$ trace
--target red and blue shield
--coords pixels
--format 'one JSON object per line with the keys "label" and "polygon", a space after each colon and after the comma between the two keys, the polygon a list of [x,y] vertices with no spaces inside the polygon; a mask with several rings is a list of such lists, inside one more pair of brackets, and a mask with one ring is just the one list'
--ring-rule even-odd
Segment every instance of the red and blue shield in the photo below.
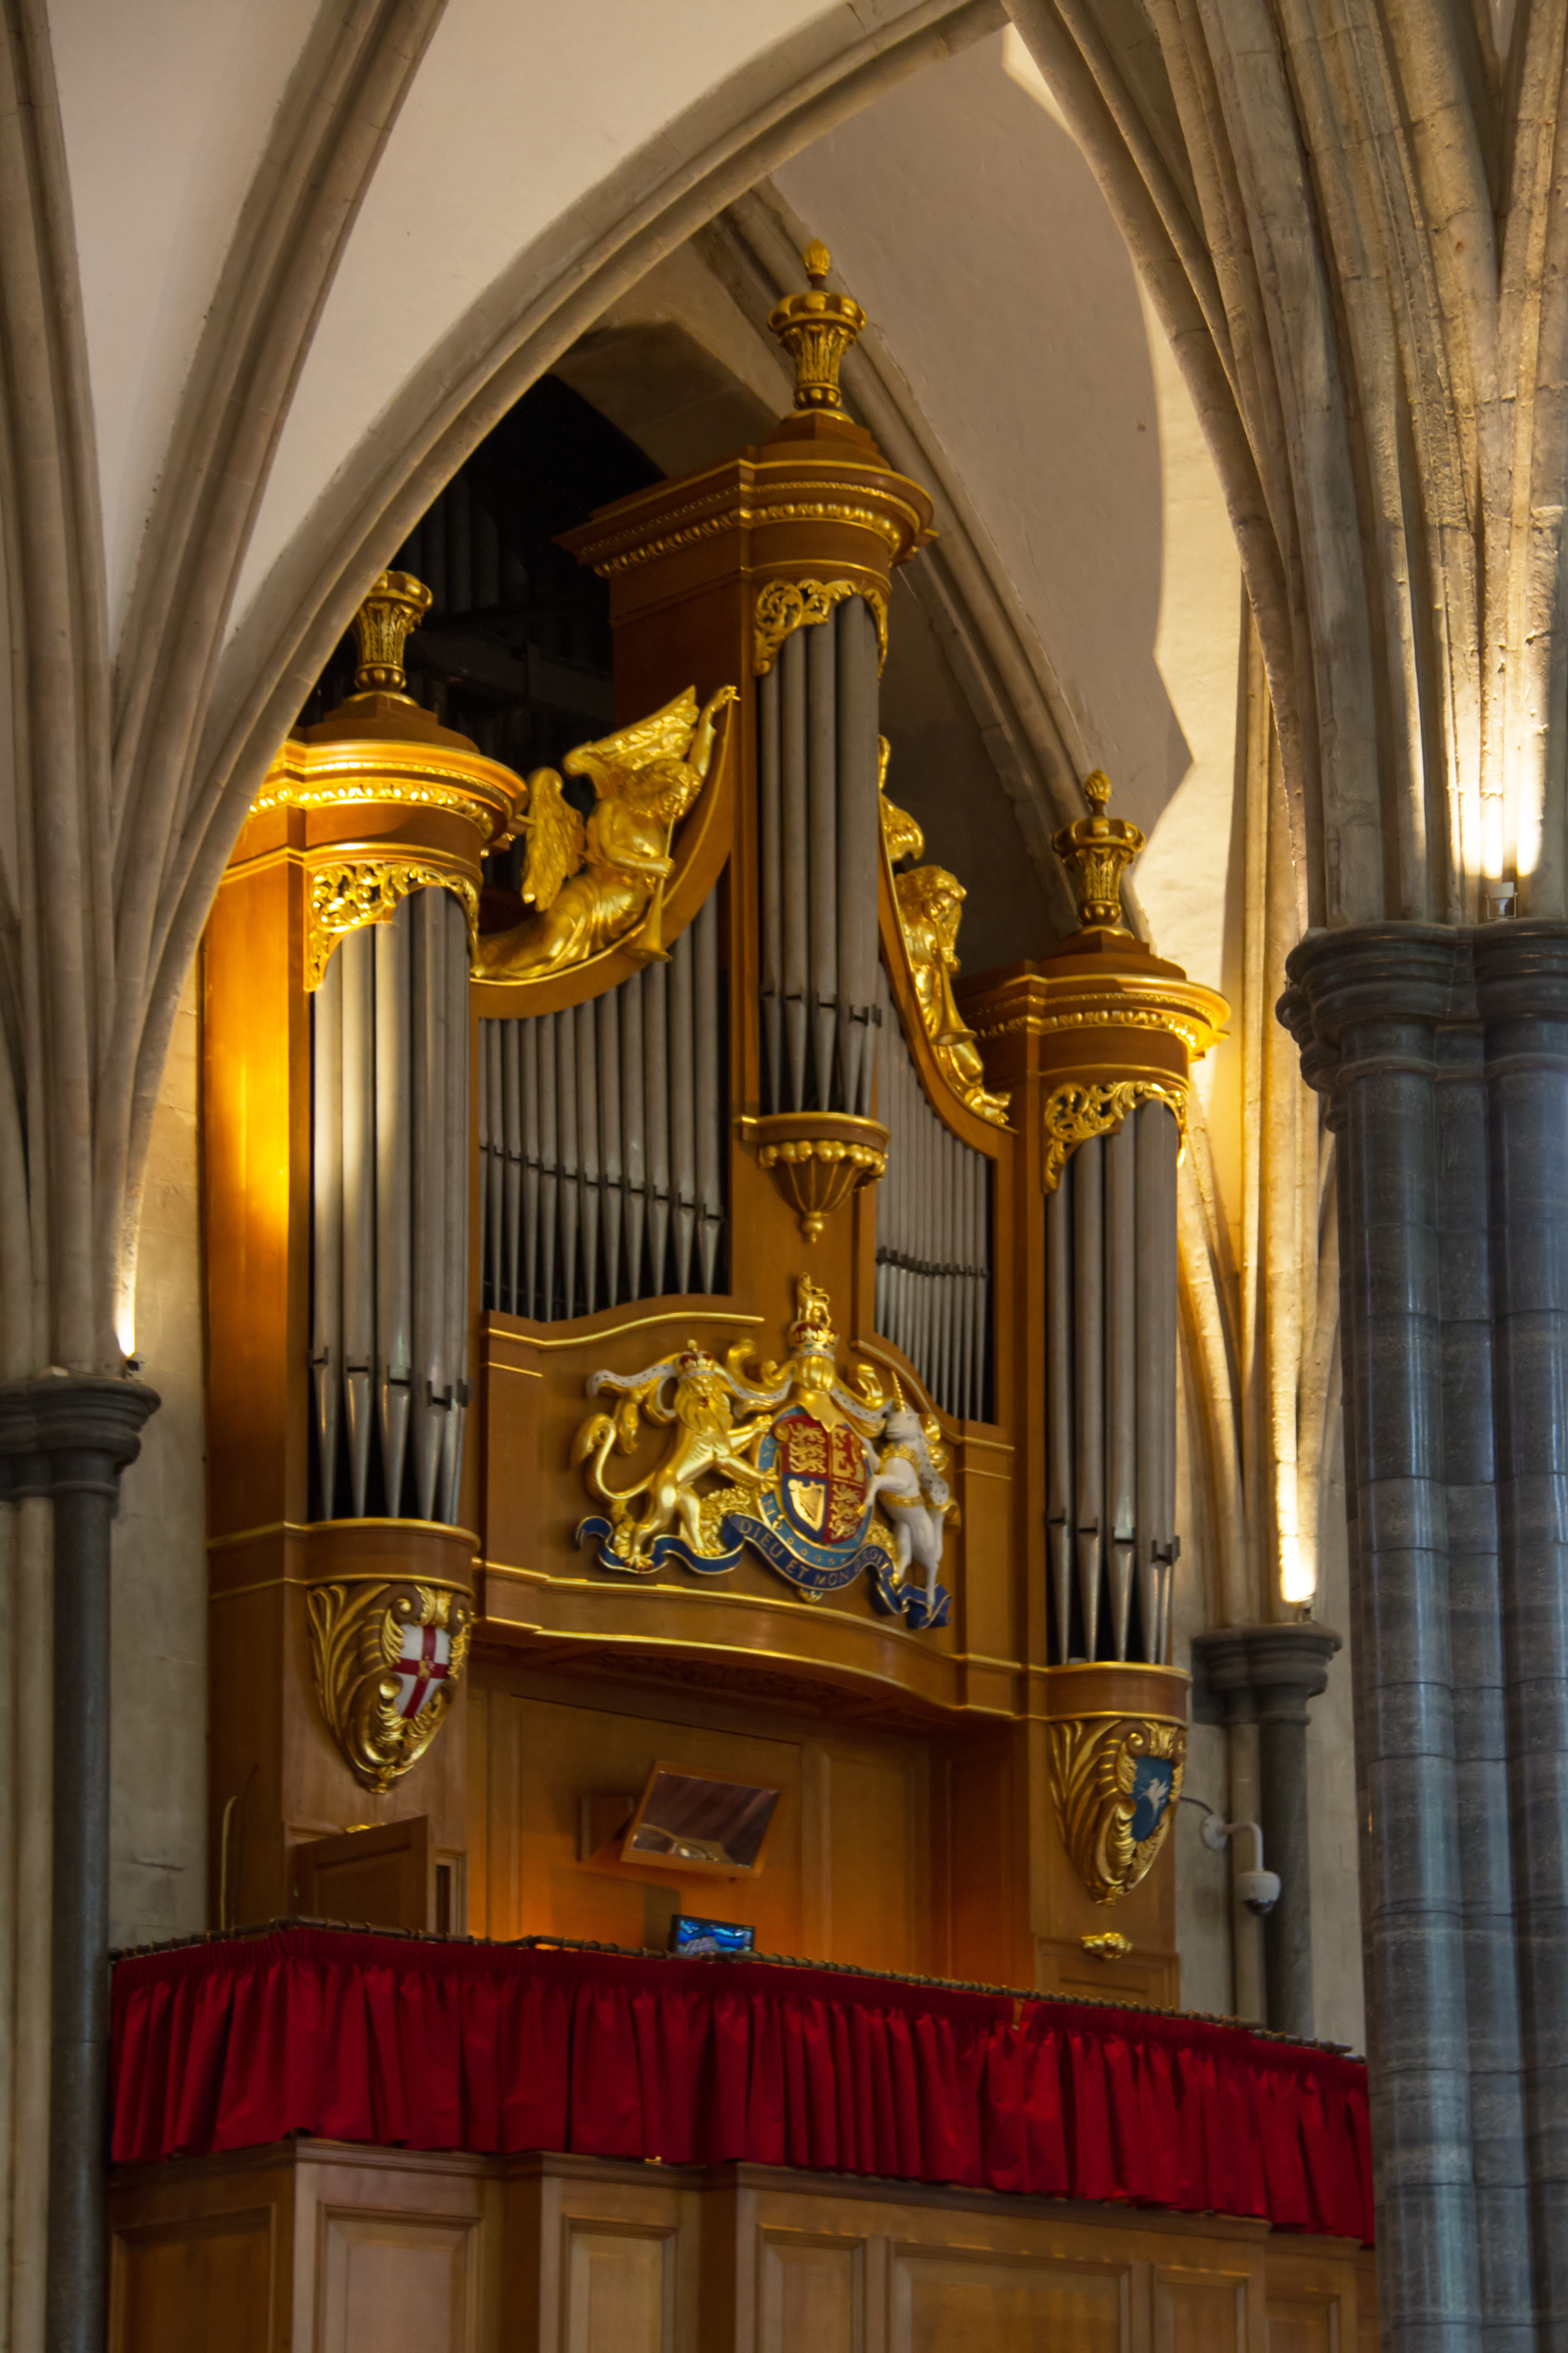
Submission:
{"label": "red and blue shield", "polygon": [[835,1547],[858,1539],[865,1515],[868,1481],[865,1449],[856,1433],[844,1424],[830,1427],[797,1407],[782,1416],[775,1424],[779,1487],[785,1515],[794,1531],[815,1545]]}

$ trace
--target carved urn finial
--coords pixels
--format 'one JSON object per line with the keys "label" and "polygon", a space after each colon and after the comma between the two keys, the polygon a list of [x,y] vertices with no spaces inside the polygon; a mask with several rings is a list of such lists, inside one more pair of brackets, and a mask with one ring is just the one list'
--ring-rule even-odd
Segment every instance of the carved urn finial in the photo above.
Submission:
{"label": "carved urn finial", "polygon": [[407,699],[403,657],[405,641],[426,616],[433,601],[431,590],[410,574],[386,570],[378,576],[356,614],[353,625],[360,656],[355,679],[355,693],[393,693]]}
{"label": "carved urn finial", "polygon": [[1121,876],[1144,846],[1145,834],[1132,822],[1105,815],[1111,787],[1103,771],[1096,770],[1085,781],[1084,791],[1095,812],[1056,833],[1053,847],[1067,870],[1078,903],[1081,927],[1125,931],[1121,897]]}
{"label": "carved urn finial", "polygon": [[782,300],[769,315],[769,327],[791,354],[795,369],[795,409],[799,412],[818,409],[843,411],[837,376],[841,362],[866,325],[866,313],[851,297],[826,290],[825,282],[832,259],[826,246],[814,240],[803,255],[810,290]]}

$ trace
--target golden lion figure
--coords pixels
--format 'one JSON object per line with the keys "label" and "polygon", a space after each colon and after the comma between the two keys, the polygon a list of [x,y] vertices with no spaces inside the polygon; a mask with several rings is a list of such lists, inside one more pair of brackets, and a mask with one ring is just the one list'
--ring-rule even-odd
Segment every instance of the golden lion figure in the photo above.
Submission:
{"label": "golden lion figure", "polygon": [[[676,1526],[692,1552],[700,1556],[712,1551],[703,1538],[698,1481],[708,1471],[723,1473],[752,1492],[766,1487],[770,1479],[748,1458],[773,1422],[771,1411],[738,1425],[733,1422],[731,1377],[693,1342],[679,1358],[658,1366],[626,1390],[613,1412],[593,1414],[581,1425],[572,1451],[574,1464],[584,1465],[589,1489],[608,1505],[617,1544],[630,1563],[650,1567],[653,1543]],[[628,1488],[608,1484],[604,1473],[612,1450],[627,1455],[635,1449],[644,1412],[654,1422],[677,1425],[677,1433],[660,1461]],[[646,1492],[649,1501],[640,1518],[632,1516],[631,1503]],[[661,1391],[672,1381],[674,1397],[665,1404]]]}
{"label": "golden lion figure", "polygon": [[574,749],[562,763],[566,774],[589,777],[598,799],[585,824],[564,797],[561,773],[542,767],[527,779],[528,814],[520,821],[529,844],[521,895],[538,912],[506,932],[479,938],[475,978],[506,981],[531,979],[577,965],[630,934],[648,917],[648,955],[662,955],[656,923],[664,881],[673,871],[669,838],[698,799],[709,772],[720,712],[736,699],[736,688],[725,685],[699,712],[694,691],[689,688],[661,711],[611,736]]}

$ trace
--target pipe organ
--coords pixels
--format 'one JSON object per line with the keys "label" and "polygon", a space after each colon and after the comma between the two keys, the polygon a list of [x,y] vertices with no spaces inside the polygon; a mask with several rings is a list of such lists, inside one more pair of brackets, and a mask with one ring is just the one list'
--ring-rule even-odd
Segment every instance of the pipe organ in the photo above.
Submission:
{"label": "pipe organ", "polygon": [[210,1345],[215,1910],[235,1922],[288,1913],[322,1841],[420,1840],[444,1873],[450,1925],[639,1944],[718,1899],[690,1871],[627,1859],[611,1834],[654,1765],[781,1791],[766,1878],[721,1887],[776,1949],[1151,2001],[1177,1998],[1169,1826],[1181,1781],[1187,1679],[1171,1657],[1176,1479],[1176,1174],[1191,1063],[1219,1034],[1226,1008],[1126,928],[1120,877],[1142,839],[1089,778],[1086,813],[1057,838],[1079,898],[1079,931],[1001,974],[962,974],[962,881],[928,859],[879,736],[890,575],[928,542],[931,504],[843,411],[837,365],[864,322],[816,248],[771,323],[796,363],[796,407],[762,443],[599,508],[561,543],[605,585],[616,649],[612,725],[524,778],[487,759],[406,696],[401,650],[429,597],[406,572],[384,574],[365,604],[355,693],[283,746],[227,871],[205,944],[204,1099]]}
{"label": "pipe organ", "polygon": [[711,896],[672,945],[668,964],[654,963],[593,1000],[553,1014],[479,1022],[479,1139],[485,1305],[541,1322],[565,1320],[632,1300],[724,1290],[726,1279],[724,1024],[718,958],[718,910]]}

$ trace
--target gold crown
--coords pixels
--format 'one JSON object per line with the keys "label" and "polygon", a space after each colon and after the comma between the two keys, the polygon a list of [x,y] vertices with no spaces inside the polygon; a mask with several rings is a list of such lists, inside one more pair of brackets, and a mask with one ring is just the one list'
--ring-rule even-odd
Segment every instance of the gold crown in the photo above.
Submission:
{"label": "gold crown", "polygon": [[1125,930],[1121,896],[1121,875],[1145,845],[1143,832],[1129,820],[1109,818],[1105,813],[1111,787],[1104,773],[1097,769],[1087,779],[1083,789],[1095,812],[1056,833],[1053,847],[1067,871],[1078,904],[1081,927]]}
{"label": "gold crown", "polygon": [[831,264],[830,251],[818,241],[812,241],[803,256],[810,290],[782,300],[769,315],[768,326],[788,351],[795,366],[795,408],[798,411],[816,409],[843,410],[837,378],[841,361],[866,325],[866,313],[851,297],[826,290],[825,280]]}
{"label": "gold crown", "polygon": [[797,1306],[796,1320],[789,1326],[788,1338],[792,1350],[832,1354],[837,1347],[837,1335],[833,1326],[831,1310],[827,1293],[806,1275],[796,1281]]}
{"label": "gold crown", "polygon": [[403,656],[406,639],[423,620],[433,601],[431,589],[409,574],[386,570],[377,577],[352,622],[360,658],[355,678],[355,693],[384,692],[405,696],[405,677]]}

